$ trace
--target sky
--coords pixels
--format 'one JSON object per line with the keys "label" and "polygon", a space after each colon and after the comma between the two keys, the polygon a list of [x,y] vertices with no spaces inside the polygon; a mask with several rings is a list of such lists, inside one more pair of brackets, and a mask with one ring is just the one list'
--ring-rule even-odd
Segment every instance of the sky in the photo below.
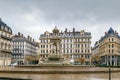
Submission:
{"label": "sky", "polygon": [[97,41],[102,37],[100,36],[104,36],[104,33],[109,30],[110,26],[120,34],[120,0],[0,0],[0,17],[2,20],[4,22],[10,27],[12,28],[13,34],[17,34],[19,32],[23,33],[25,36],[29,35],[35,39],[37,41],[39,41],[39,37],[41,33],[42,34],[46,31],[52,32],[52,29],[56,26],[60,31],[64,31],[67,27],[71,32],[74,27],[77,31],[85,30],[87,32],[91,32],[92,38],[92,46],[94,45],[95,41]]}

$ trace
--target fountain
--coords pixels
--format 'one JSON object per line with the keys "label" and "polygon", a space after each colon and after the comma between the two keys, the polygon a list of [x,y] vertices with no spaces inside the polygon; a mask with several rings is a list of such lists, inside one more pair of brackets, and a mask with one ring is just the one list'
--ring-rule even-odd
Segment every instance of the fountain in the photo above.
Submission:
{"label": "fountain", "polygon": [[49,55],[43,62],[40,58],[39,63],[39,65],[50,66],[56,66],[65,65],[69,65],[70,64],[69,60],[63,57],[62,53],[60,53],[60,45],[61,39],[59,37],[59,31],[56,26],[53,30],[53,35],[51,39],[50,40],[51,44],[52,42],[52,53],[49,53]]}

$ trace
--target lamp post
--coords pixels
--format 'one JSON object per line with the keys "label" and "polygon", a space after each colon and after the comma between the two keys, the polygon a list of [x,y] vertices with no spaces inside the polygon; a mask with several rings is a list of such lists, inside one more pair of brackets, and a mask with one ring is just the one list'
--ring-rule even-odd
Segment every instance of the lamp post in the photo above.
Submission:
{"label": "lamp post", "polygon": [[109,59],[109,80],[111,80],[111,68],[110,61],[110,57]]}

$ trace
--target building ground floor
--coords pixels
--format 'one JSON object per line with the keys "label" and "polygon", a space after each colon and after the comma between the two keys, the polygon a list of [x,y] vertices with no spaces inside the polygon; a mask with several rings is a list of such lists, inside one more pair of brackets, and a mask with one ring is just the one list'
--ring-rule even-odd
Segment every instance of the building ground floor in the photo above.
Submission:
{"label": "building ground floor", "polygon": [[11,64],[11,58],[6,58],[0,57],[0,66],[6,66]]}
{"label": "building ground floor", "polygon": [[104,55],[106,56],[101,56],[101,65],[103,65],[110,66],[108,65],[113,66],[120,66],[120,55]]}
{"label": "building ground floor", "polygon": [[0,53],[0,66],[6,66],[11,64],[11,52],[6,50],[1,50]]}
{"label": "building ground floor", "polygon": [[17,63],[17,65],[23,65],[24,64],[24,60],[22,59],[12,59],[12,63]]}

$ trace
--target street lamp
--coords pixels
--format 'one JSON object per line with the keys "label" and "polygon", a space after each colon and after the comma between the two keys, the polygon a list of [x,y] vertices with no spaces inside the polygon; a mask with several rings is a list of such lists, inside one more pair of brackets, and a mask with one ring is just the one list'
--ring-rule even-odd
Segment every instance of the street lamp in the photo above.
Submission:
{"label": "street lamp", "polygon": [[109,80],[111,80],[111,69],[110,60],[110,56],[109,58]]}

